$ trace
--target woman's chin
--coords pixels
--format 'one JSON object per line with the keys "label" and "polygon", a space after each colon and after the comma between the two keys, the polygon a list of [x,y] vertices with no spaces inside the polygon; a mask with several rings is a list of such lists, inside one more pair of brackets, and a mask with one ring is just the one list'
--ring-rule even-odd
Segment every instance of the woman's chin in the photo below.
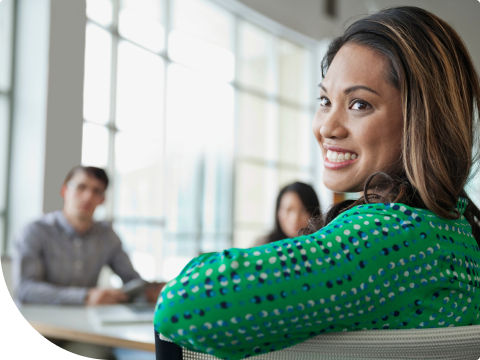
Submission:
{"label": "woman's chin", "polygon": [[323,182],[325,186],[325,187],[334,192],[341,193],[354,193],[363,191],[363,184],[354,183],[346,183],[348,182],[342,179],[337,179],[325,178],[325,176],[324,175]]}
{"label": "woman's chin", "polygon": [[293,238],[298,236],[298,231],[302,229],[300,229],[296,231],[292,231],[284,234],[289,238]]}

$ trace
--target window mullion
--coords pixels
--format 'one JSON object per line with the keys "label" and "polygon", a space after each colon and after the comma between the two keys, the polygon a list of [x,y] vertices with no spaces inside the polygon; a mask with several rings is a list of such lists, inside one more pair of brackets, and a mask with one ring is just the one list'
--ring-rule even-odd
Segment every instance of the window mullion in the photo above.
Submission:
{"label": "window mullion", "polygon": [[110,91],[110,116],[108,124],[109,136],[108,162],[107,169],[110,175],[111,182],[109,194],[110,201],[107,203],[106,216],[110,221],[114,221],[115,193],[115,139],[117,131],[116,128],[116,96],[118,53],[119,35],[118,37],[119,4],[119,0],[112,0],[113,10],[111,31],[112,39],[111,68]]}
{"label": "window mullion", "polygon": [[238,34],[239,28],[239,16],[235,13],[233,21],[233,37],[232,41],[235,61],[235,69],[233,85],[234,89],[234,121],[232,138],[233,136],[233,158],[231,172],[231,206],[230,237],[230,247],[234,246],[236,215],[235,210],[236,182],[237,168],[239,149],[239,142],[238,138],[239,134],[239,113],[238,109],[239,103],[239,92],[241,91],[238,85],[238,81],[240,68],[238,58],[239,60],[239,38]]}
{"label": "window mullion", "polygon": [[[163,185],[163,196],[165,200],[163,205],[163,209],[164,219],[168,221],[166,204],[167,204],[166,198],[167,194],[167,132],[167,111],[168,105],[167,100],[168,78],[168,70],[170,63],[168,52],[168,40],[172,25],[172,8],[173,8],[172,4],[173,0],[164,0],[164,13],[163,17],[165,29],[165,47],[164,52],[165,56],[164,58],[165,62],[164,71],[164,78],[163,105],[164,103],[163,112],[163,128],[162,126],[163,132],[162,136],[163,146],[163,163],[162,161],[164,178]],[[165,233],[166,226],[166,222],[164,222],[164,229]]]}

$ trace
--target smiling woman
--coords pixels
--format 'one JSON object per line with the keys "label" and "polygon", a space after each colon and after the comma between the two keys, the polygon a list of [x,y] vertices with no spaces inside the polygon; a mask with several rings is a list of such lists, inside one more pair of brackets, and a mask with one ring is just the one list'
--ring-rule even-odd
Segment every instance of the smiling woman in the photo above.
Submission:
{"label": "smiling woman", "polygon": [[463,190],[477,159],[477,136],[480,95],[479,79],[463,42],[449,25],[431,13],[415,7],[398,7],[384,10],[353,23],[342,36],[333,41],[323,61],[324,78],[320,86],[320,105],[313,122],[313,131],[325,159],[324,184],[334,192],[364,192],[360,199],[336,204],[324,216],[311,220],[300,236],[249,249],[231,249],[218,253],[204,254],[194,259],[164,289],[158,300],[154,324],[157,331],[181,346],[227,359],[239,359],[288,347],[323,333],[361,330],[431,328],[479,324],[480,290],[480,228],[476,222],[480,217],[480,212]]}

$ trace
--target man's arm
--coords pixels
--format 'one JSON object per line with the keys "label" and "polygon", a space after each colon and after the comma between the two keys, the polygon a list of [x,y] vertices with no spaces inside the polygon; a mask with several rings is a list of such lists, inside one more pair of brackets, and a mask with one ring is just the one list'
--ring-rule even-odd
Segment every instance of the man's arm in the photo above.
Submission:
{"label": "man's arm", "polygon": [[131,262],[128,256],[123,249],[120,239],[112,229],[111,231],[111,235],[114,241],[114,245],[110,259],[109,264],[113,271],[122,279],[123,283],[127,283],[127,282],[140,277],[140,275],[135,271]]}
{"label": "man's arm", "polygon": [[[121,242],[117,235],[112,231],[112,233],[115,238],[116,245],[111,260],[109,264],[114,272],[119,275],[123,282],[125,283],[136,278],[140,278],[140,275],[135,271],[131,262],[128,256],[123,249],[121,245]],[[155,282],[147,285],[144,295],[147,301],[154,303],[157,299],[161,290],[166,283],[159,283]]]}
{"label": "man's arm", "polygon": [[84,304],[88,289],[85,287],[63,287],[52,284],[45,281],[45,268],[43,254],[45,244],[44,241],[49,235],[41,227],[34,223],[26,227],[15,239],[15,253],[12,260],[14,281],[16,288],[16,296],[21,302],[28,303],[57,304]]}

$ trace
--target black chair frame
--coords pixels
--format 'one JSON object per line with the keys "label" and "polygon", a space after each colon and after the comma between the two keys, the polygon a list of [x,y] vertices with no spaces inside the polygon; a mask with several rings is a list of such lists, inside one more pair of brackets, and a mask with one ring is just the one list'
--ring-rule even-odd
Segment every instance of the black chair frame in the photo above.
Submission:
{"label": "black chair frame", "polygon": [[156,360],[183,360],[183,355],[181,347],[171,342],[159,339],[159,333],[155,331],[155,348]]}

